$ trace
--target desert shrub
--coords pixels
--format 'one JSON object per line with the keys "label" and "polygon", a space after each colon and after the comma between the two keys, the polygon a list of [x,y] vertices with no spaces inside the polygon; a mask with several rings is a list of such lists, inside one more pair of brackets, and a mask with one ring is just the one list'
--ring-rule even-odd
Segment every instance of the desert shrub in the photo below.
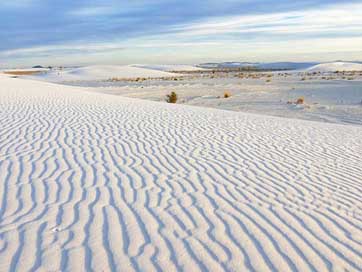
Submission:
{"label": "desert shrub", "polygon": [[305,102],[304,97],[300,97],[295,101],[287,101],[287,104],[300,105],[304,104]]}
{"label": "desert shrub", "polygon": [[224,98],[228,98],[231,97],[231,93],[229,92],[224,92]]}
{"label": "desert shrub", "polygon": [[112,77],[114,78],[110,78],[108,81],[114,82],[121,81],[121,79],[116,77]]}
{"label": "desert shrub", "polygon": [[175,92],[171,92],[171,94],[167,95],[166,98],[166,102],[169,103],[176,103],[178,98],[177,94]]}
{"label": "desert shrub", "polygon": [[297,105],[304,104],[304,99],[305,98],[301,97],[297,99],[296,103]]}
{"label": "desert shrub", "polygon": [[271,79],[267,79],[266,82],[269,83],[271,82]]}

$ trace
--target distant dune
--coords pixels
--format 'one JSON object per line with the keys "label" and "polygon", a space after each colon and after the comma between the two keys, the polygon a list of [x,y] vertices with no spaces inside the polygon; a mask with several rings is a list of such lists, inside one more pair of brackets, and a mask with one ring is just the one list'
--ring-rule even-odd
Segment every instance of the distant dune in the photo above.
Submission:
{"label": "distant dune", "polygon": [[325,72],[344,71],[362,71],[362,65],[361,63],[353,62],[333,62],[329,63],[325,63],[316,65],[308,69],[308,71],[316,71]]}
{"label": "distant dune", "polygon": [[36,79],[41,79],[52,82],[71,81],[106,80],[112,78],[128,79],[141,77],[144,78],[154,78],[167,77],[178,76],[172,73],[151,69],[142,68],[129,65],[125,66],[107,65],[96,65],[94,66],[89,66],[77,68],[68,69],[60,70],[53,70],[48,73],[37,76]]}
{"label": "distant dune", "polygon": [[179,64],[173,65],[150,65],[137,64],[131,66],[137,67],[155,70],[171,72],[176,71],[199,71],[206,70],[206,69],[192,65],[177,65]]}
{"label": "distant dune", "polygon": [[272,62],[268,63],[256,62],[224,62],[220,63],[204,63],[199,65],[200,67],[207,68],[217,69],[234,68],[246,68],[248,67],[256,69],[275,70],[293,70],[306,69],[313,66],[317,64],[318,63],[312,62]]}

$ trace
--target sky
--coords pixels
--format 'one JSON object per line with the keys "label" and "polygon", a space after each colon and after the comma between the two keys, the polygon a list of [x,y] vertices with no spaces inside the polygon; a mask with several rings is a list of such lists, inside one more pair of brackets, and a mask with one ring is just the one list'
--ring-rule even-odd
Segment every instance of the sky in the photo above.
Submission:
{"label": "sky", "polygon": [[23,67],[35,65],[83,65],[90,64],[175,63],[184,64],[227,61],[259,61],[263,62],[284,61],[305,61],[362,60],[362,1],[312,0],[208,0],[131,0],[127,1],[119,0],[14,0],[0,2],[0,67]]}

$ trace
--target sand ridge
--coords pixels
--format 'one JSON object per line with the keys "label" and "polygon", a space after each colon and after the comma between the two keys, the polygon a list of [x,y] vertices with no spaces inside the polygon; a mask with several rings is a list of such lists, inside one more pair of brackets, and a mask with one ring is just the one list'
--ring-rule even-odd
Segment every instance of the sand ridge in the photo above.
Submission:
{"label": "sand ridge", "polygon": [[1,77],[0,83],[0,271],[30,270],[63,271],[67,270],[86,271],[177,271],[316,271],[339,270],[360,271],[362,267],[362,155],[362,127],[328,124],[177,105],[172,105],[87,92],[83,89],[27,80]]}

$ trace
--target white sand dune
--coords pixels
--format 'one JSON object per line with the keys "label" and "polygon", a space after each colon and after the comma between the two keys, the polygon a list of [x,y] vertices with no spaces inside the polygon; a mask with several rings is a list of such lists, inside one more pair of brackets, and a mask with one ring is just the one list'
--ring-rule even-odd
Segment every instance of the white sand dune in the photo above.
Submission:
{"label": "white sand dune", "polygon": [[0,76],[0,271],[111,271],[221,271],[225,270],[234,271],[362,271],[362,127],[346,126],[245,114],[241,113],[144,101],[88,92],[78,88]]}
{"label": "white sand dune", "polygon": [[316,65],[306,70],[311,71],[329,72],[340,71],[362,71],[362,63],[344,62],[334,62],[330,63],[324,63]]}
{"label": "white sand dune", "polygon": [[155,70],[166,71],[166,72],[181,71],[199,71],[208,70],[206,69],[192,65],[182,65],[178,64],[174,65],[168,65],[164,64],[156,65],[140,64],[132,65],[132,66],[137,67]]}
{"label": "white sand dune", "polygon": [[43,74],[30,77],[28,78],[38,79],[52,82],[73,81],[83,81],[106,80],[111,78],[130,79],[141,77],[146,78],[151,78],[172,77],[177,75],[175,74],[157,70],[131,66],[129,65],[124,66],[108,65],[95,65],[93,66],[89,66],[77,68],[73,68],[61,70],[54,70],[48,73]]}

